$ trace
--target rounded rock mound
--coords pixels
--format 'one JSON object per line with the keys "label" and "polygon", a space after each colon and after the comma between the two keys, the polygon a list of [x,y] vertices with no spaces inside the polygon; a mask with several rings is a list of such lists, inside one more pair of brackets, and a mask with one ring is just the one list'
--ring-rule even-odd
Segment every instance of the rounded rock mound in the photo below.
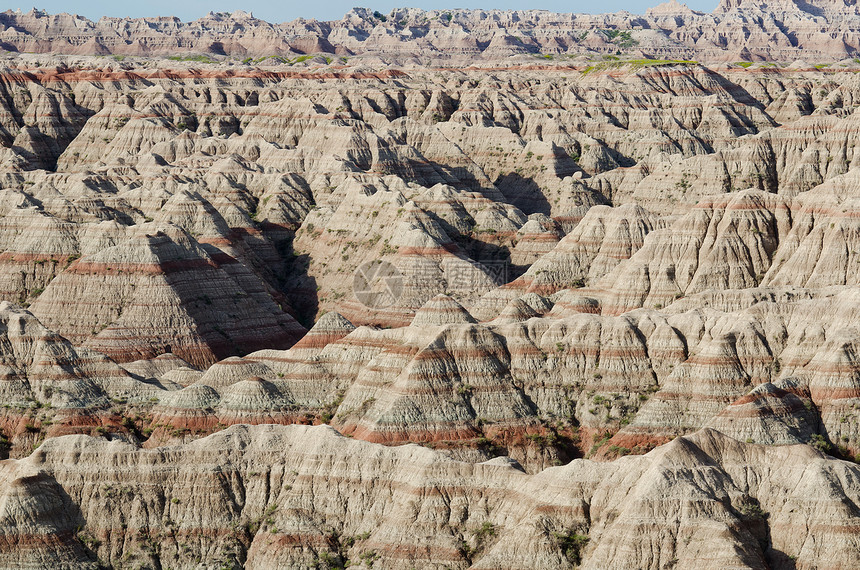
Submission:
{"label": "rounded rock mound", "polygon": [[417,312],[411,324],[416,327],[439,326],[450,324],[457,324],[476,323],[476,321],[468,311],[458,302],[450,296],[442,294],[438,294],[422,306]]}
{"label": "rounded rock mound", "polygon": [[259,377],[252,377],[245,380],[239,381],[224,389],[218,411],[218,416],[220,421],[227,424],[238,423],[281,423],[289,420],[289,416],[285,413],[291,402],[274,384]]}
{"label": "rounded rock mound", "polygon": [[238,357],[229,357],[219,362],[214,364],[200,377],[199,382],[219,390],[226,388],[249,377],[266,377],[274,375],[271,369],[263,363]]}

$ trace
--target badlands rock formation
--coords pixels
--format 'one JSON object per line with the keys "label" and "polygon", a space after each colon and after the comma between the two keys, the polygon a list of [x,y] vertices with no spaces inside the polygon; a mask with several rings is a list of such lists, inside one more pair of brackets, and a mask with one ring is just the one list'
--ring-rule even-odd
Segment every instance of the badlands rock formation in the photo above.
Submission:
{"label": "badlands rock formation", "polygon": [[4,13],[0,81],[0,566],[12,568],[341,568],[359,565],[376,568],[852,568],[860,557],[860,327],[860,122],[856,6],[841,2],[763,4],[732,0],[705,16],[673,2],[635,15],[572,16],[533,11],[352,11],[341,21],[268,24],[245,14],[213,14],[190,24],[171,19],[89,21],[66,15]]}
{"label": "badlands rock formation", "polygon": [[351,440],[324,426],[236,426],[186,445],[143,450],[123,441],[74,436],[51,439],[29,457],[0,464],[2,488],[0,563],[8,567],[167,566],[192,569],[202,560],[228,567],[344,567],[349,564],[389,568],[434,567],[465,568],[581,568],[748,567],[851,567],[857,557],[856,512],[860,467],[831,459],[804,445],[773,447],[740,443],[708,428],[648,453],[607,463],[579,460],[532,475],[525,474],[514,461],[499,459],[475,464],[456,461],[415,445],[392,448]]}
{"label": "badlands rock formation", "polygon": [[275,25],[245,12],[211,13],[190,23],[167,17],[137,19],[104,17],[96,22],[66,13],[52,15],[34,8],[29,13],[8,10],[0,15],[0,47],[16,52],[135,56],[174,55],[178,52],[245,58],[275,57],[301,61],[303,55],[326,54],[342,57],[368,53],[385,58],[418,58],[427,61],[441,57],[466,60],[493,59],[522,54],[632,53],[660,57],[725,61],[733,58],[754,61],[796,58],[797,54],[832,61],[856,55],[859,49],[860,14],[856,2],[845,0],[771,0],[767,2],[748,0],[722,0],[711,15],[695,11],[674,0],[670,0],[639,15],[622,12],[611,14],[556,14],[540,10],[423,10],[412,8],[395,9],[385,14],[365,8],[354,8],[339,21],[298,20]]}

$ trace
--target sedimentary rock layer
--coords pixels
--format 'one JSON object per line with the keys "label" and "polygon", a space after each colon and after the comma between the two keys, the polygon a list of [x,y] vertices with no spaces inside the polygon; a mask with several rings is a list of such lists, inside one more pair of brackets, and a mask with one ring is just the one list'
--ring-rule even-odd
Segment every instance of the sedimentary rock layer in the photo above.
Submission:
{"label": "sedimentary rock layer", "polygon": [[[860,371],[857,115],[860,88],[853,54],[855,6],[786,3],[768,7],[732,1],[706,16],[671,3],[635,20],[628,15],[565,17],[542,12],[352,12],[340,23],[305,22],[271,26],[245,15],[211,15],[199,22],[104,20],[97,24],[65,16],[3,14],[2,47],[40,53],[0,55],[0,239],[0,458],[0,565],[39,567],[346,567],[544,568],[549,567],[849,567],[858,558],[855,460],[860,460]],[[713,63],[653,59],[659,54]]]}
{"label": "sedimentary rock layer", "polygon": [[181,52],[247,58],[278,56],[292,60],[304,54],[330,54],[340,56],[371,54],[386,57],[432,57],[497,59],[522,54],[618,53],[622,51],[664,57],[723,61],[735,59],[794,59],[800,50],[805,56],[837,60],[855,54],[860,47],[856,37],[860,19],[856,4],[837,0],[751,2],[747,0],[723,0],[712,14],[697,12],[674,0],[670,0],[639,15],[622,12],[611,14],[556,14],[540,10],[423,10],[411,8],[394,9],[387,13],[356,7],[341,19],[328,22],[302,19],[273,25],[241,10],[233,13],[212,13],[188,23],[175,18],[102,18],[95,23],[78,15],[62,14],[53,15],[34,9],[27,13],[7,11],[0,15],[3,48],[23,52],[135,56],[170,55]]}
{"label": "sedimentary rock layer", "polygon": [[294,567],[357,564],[395,568],[446,566],[453,568],[639,567],[659,569],[671,564],[709,568],[778,566],[790,563],[810,567],[849,567],[860,553],[855,537],[856,516],[848,506],[856,501],[860,467],[827,458],[805,446],[770,447],[740,443],[710,429],[678,439],[645,455],[603,464],[582,460],[527,476],[509,461],[498,460],[477,464],[459,462],[414,445],[392,448],[347,439],[328,427],[237,426],[187,445],[145,451],[123,442],[76,436],[52,439],[27,458],[0,464],[3,489],[0,559],[5,566],[92,567],[133,563],[188,568],[204,564]]}

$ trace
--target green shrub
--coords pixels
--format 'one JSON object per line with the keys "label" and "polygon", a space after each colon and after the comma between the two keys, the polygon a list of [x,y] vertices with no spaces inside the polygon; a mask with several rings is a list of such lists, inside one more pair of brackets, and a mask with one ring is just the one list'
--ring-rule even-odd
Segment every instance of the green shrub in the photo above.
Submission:
{"label": "green shrub", "polygon": [[582,560],[582,551],[590,540],[588,536],[579,534],[575,531],[571,531],[566,533],[553,533],[556,544],[568,562],[574,565],[579,565]]}

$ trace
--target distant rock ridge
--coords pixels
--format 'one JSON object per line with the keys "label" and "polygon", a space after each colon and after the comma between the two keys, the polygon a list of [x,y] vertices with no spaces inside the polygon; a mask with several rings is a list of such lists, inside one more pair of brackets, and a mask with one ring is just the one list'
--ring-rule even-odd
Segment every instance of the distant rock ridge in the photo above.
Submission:
{"label": "distant rock ridge", "polygon": [[753,0],[722,0],[713,13],[717,14],[738,11],[770,11],[774,13],[795,11],[802,12],[816,16],[843,14],[859,14],[856,0],[814,0],[810,1],[800,0],[772,0],[768,2]]}
{"label": "distant rock ridge", "polygon": [[34,9],[26,13],[8,10],[0,15],[0,47],[6,51],[82,55],[179,56],[193,54],[244,59],[272,56],[288,58],[324,52],[341,56],[370,55],[397,58],[501,59],[522,54],[630,54],[658,58],[696,59],[700,61],[765,60],[792,61],[801,57],[834,61],[860,52],[860,14],[855,0],[775,0],[771,1],[723,0],[711,15],[695,11],[673,0],[648,9],[644,16],[623,12],[607,14],[562,14],[539,10],[423,10],[412,8],[395,9],[385,14],[365,8],[355,8],[336,21],[298,19],[276,25],[239,10],[232,13],[213,12],[188,23],[174,17],[136,18],[101,17],[96,23],[83,17],[64,13],[54,15]]}

